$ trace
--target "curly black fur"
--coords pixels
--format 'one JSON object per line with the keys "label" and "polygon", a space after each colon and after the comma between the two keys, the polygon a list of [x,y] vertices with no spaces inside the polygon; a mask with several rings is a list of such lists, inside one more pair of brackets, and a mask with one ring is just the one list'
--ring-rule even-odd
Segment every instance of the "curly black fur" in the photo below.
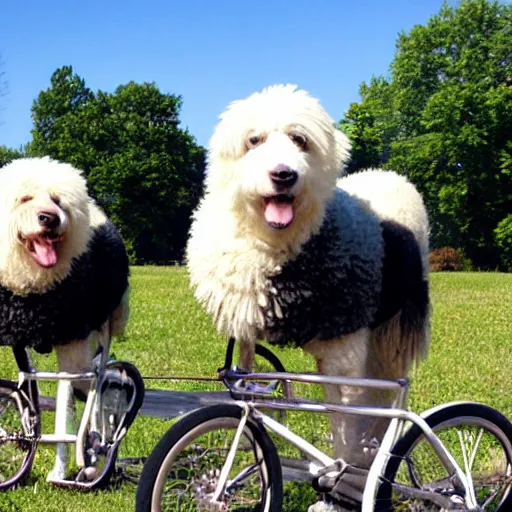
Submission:
{"label": "curly black fur", "polygon": [[407,330],[421,329],[428,314],[428,283],[424,276],[419,245],[411,231],[395,222],[383,221],[366,209],[363,201],[338,189],[335,199],[328,207],[325,220],[319,232],[306,243],[297,257],[284,265],[280,273],[271,277],[267,296],[271,299],[262,310],[265,320],[265,327],[258,337],[283,346],[291,343],[302,346],[313,339],[326,340],[337,338],[365,327],[376,328],[402,310],[401,320],[408,324],[401,327]]}
{"label": "curly black fur", "polygon": [[122,241],[114,225],[108,222],[95,229],[86,252],[78,258],[73,260],[71,272],[66,278],[44,293],[37,293],[21,296],[0,285],[0,344],[19,347],[32,347],[39,352],[44,353],[50,352],[53,346],[70,342],[79,339],[85,339],[91,332],[100,328],[118,306],[128,285],[129,268],[127,255]]}
{"label": "curly black fur", "polygon": [[421,329],[429,312],[429,288],[422,262],[420,250],[412,232],[400,224],[390,221],[383,221],[382,225],[383,231],[382,233],[385,251],[383,266],[382,286],[379,301],[379,309],[371,327],[376,327],[392,318],[397,312],[402,311],[401,318],[401,329],[406,332]]}

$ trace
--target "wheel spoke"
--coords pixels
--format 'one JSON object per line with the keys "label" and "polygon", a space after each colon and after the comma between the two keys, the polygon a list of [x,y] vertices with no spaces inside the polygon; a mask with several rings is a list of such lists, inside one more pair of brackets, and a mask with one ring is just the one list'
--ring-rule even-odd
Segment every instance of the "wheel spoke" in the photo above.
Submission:
{"label": "wheel spoke", "polygon": [[226,487],[226,492],[231,492],[231,490],[237,488],[242,482],[250,477],[258,471],[260,466],[261,462],[256,463],[258,464],[254,464],[244,469],[237,475],[231,480],[227,482]]}
{"label": "wheel spoke", "polygon": [[[446,447],[465,474],[468,482],[468,493],[473,496],[480,510],[505,512],[512,509],[512,425],[504,416],[486,405],[470,403],[451,406],[438,410],[429,419],[429,424],[438,438]],[[422,510],[437,511],[446,509],[436,497],[441,497],[453,506],[464,508],[465,504],[464,496],[455,489],[451,479],[436,453],[419,428],[412,428],[407,431],[394,448],[382,476],[384,482],[388,482],[387,486],[383,485],[377,497],[383,507],[403,511],[417,511]]]}
{"label": "wheel spoke", "polygon": [[12,394],[0,394],[0,485],[2,489],[6,489],[18,482],[30,468],[31,462],[35,448],[35,440],[34,436],[28,436],[24,427],[24,423],[17,402]]}
{"label": "wheel spoke", "polygon": [[470,467],[472,470],[473,465],[480,441],[484,432],[483,429],[480,429],[472,452],[470,458]]}
{"label": "wheel spoke", "polygon": [[[273,495],[268,493],[272,486],[272,471],[276,470],[268,467],[269,447],[262,444],[258,428],[247,422],[248,416],[240,418],[240,410],[228,408],[228,411],[237,411],[237,417],[223,417],[204,420],[184,431],[178,428],[179,433],[167,449],[165,459],[159,462],[158,473],[153,477],[152,504],[158,503],[157,509],[178,512],[190,510],[217,510],[243,512],[267,510],[268,499]],[[274,448],[276,467],[280,467],[278,458]],[[199,409],[196,417],[202,418]],[[139,487],[144,481],[144,472]],[[179,421],[174,427],[179,427]]]}
{"label": "wheel spoke", "polygon": [[466,435],[464,436],[460,429],[458,429],[457,432],[463,457],[465,470],[469,491],[474,498],[475,495],[474,490],[474,486],[471,471],[471,467],[466,447],[466,441],[464,437],[471,443],[472,435],[470,432],[466,432]]}

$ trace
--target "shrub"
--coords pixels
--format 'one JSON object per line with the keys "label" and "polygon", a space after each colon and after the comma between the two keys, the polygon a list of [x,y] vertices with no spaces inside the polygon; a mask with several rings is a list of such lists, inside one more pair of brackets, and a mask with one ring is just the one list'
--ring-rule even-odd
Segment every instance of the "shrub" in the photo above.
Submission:
{"label": "shrub", "polygon": [[429,258],[430,272],[447,271],[461,271],[467,269],[468,263],[460,250],[450,247],[442,247],[431,252]]}

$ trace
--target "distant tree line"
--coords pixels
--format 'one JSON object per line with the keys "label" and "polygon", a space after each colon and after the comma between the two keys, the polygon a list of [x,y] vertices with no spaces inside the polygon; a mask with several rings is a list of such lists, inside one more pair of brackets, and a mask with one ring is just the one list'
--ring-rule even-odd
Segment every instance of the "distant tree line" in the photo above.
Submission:
{"label": "distant tree line", "polygon": [[[446,4],[426,24],[399,35],[388,77],[375,77],[360,86],[361,102],[352,104],[339,125],[353,141],[353,156],[348,172],[370,167],[393,169],[408,176],[420,189],[428,206],[432,225],[432,248],[449,247],[459,249],[475,268],[512,270],[512,5],[488,0],[462,0],[455,9]],[[181,97],[160,92],[156,85],[130,83],[121,86],[113,93],[91,91],[69,65],[54,72],[49,89],[40,93],[33,106],[33,141],[20,151],[0,147],[0,165],[25,154],[50,156],[73,164],[85,172],[92,194],[106,210],[122,233],[134,262],[153,262],[181,258],[190,222],[190,215],[200,196],[205,165],[205,149],[197,145],[193,136],[179,126]]]}

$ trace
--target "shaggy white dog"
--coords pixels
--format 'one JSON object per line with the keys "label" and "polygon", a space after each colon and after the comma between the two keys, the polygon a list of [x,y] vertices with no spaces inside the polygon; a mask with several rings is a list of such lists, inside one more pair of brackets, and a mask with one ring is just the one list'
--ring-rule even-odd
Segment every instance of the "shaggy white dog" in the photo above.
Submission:
{"label": "shaggy white dog", "polygon": [[[301,346],[315,357],[319,371],[324,374],[395,379],[406,376],[412,362],[426,353],[429,337],[428,256],[428,220],[421,196],[407,180],[393,172],[367,171],[339,179],[343,167],[349,158],[350,143],[318,101],[292,85],[270,87],[243,100],[232,103],[222,115],[210,142],[205,194],[194,216],[187,248],[187,263],[195,296],[213,317],[219,330],[240,340],[242,367],[250,368],[257,338],[283,345],[291,343]],[[359,417],[337,417],[331,418],[336,455],[358,465],[369,466],[374,455],[373,444],[381,439],[386,423]],[[332,403],[389,405],[394,398],[383,392],[326,386],[327,400]]]}
{"label": "shaggy white dog", "polygon": [[[108,351],[111,337],[122,333],[128,318],[128,262],[124,246],[116,230],[103,213],[88,196],[86,182],[81,173],[70,165],[54,161],[48,158],[18,159],[0,170],[0,344],[17,348],[32,347],[43,353],[56,349],[59,371],[79,372],[88,370],[100,344]],[[62,446],[54,474],[57,480],[64,476],[65,456]],[[59,414],[59,403],[55,429],[61,431],[65,428],[67,403],[63,405],[63,413]],[[89,383],[76,383],[76,390],[88,391]],[[67,401],[66,393],[60,393],[62,400]]]}

